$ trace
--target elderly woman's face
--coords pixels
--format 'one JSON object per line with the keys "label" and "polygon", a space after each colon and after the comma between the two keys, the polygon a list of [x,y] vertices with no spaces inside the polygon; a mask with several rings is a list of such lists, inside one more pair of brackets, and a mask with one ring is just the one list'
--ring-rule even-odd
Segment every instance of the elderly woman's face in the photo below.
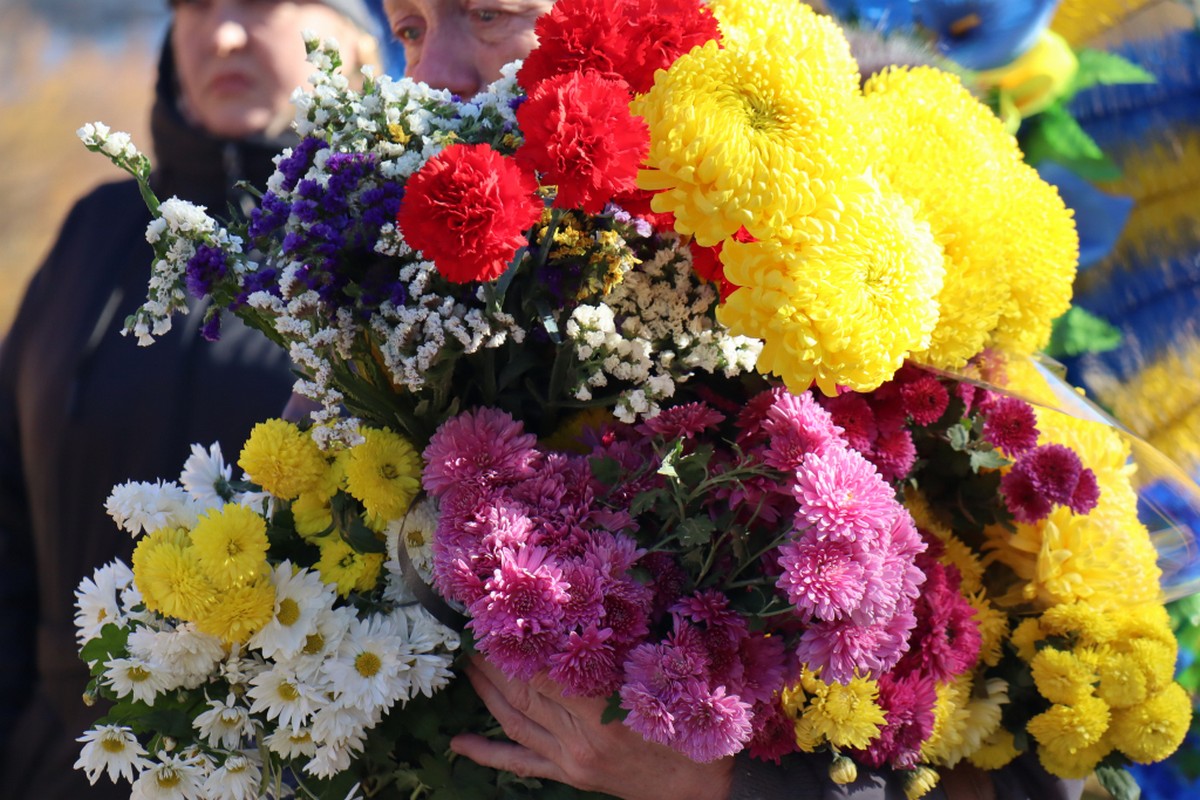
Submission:
{"label": "elderly woman's face", "polygon": [[[307,63],[302,34],[308,28],[324,38],[334,37],[344,46],[355,43],[362,34],[351,22],[326,5],[308,0],[173,0],[174,15],[172,38],[185,114],[210,133],[227,138],[240,138],[258,134],[275,135],[286,129],[295,114],[289,99],[294,89],[306,83],[314,68]],[[354,64],[353,56],[346,58],[347,64]]]}
{"label": "elderly woman's face", "polygon": [[537,18],[552,7],[554,0],[383,0],[392,33],[403,45],[406,58],[406,75],[436,88],[447,89],[463,97],[470,97],[488,83],[500,77],[500,68],[508,62],[527,56],[536,44],[534,25]]}

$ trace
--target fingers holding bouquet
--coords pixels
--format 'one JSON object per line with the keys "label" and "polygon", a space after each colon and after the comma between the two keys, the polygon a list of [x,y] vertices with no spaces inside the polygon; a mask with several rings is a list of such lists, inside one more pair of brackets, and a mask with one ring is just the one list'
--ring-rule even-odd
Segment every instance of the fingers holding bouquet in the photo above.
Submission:
{"label": "fingers holding bouquet", "polygon": [[464,733],[451,740],[452,750],[485,766],[507,770],[523,776],[555,780],[584,790],[604,792],[626,800],[686,798],[722,800],[729,796],[733,759],[729,757],[700,765],[674,749],[648,742],[625,724],[601,722],[606,703],[603,698],[564,696],[563,687],[542,672],[529,681],[511,680],[485,659],[476,655],[466,667],[466,676],[513,743],[495,741],[473,733]]}

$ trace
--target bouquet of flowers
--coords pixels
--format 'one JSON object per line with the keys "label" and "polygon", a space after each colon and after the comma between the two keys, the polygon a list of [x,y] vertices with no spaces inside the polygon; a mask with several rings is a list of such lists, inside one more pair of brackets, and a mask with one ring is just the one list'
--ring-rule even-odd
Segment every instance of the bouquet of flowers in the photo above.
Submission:
{"label": "bouquet of flowers", "polygon": [[[860,87],[857,66],[836,23],[785,0],[561,0],[538,24],[539,47],[473,99],[386,77],[353,91],[339,74],[336,49],[310,41],[316,90],[297,94],[299,145],[283,154],[252,218],[225,227],[194,205],[148,193],[148,163],[125,139],[94,124],[80,135],[142,181],[156,218],[147,233],[157,255],[147,303],[127,328],[149,343],[190,293],[208,295],[287,348],[304,374],[296,389],[319,402],[310,431],[270,422],[242,454],[259,520],[277,535],[234,575],[197,571],[196,611],[163,599],[137,574],[120,623],[83,636],[100,692],[119,693],[109,663],[127,657],[129,626],[212,635],[297,691],[303,679],[274,632],[293,579],[328,601],[339,642],[393,636],[420,643],[391,660],[368,697],[344,701],[325,684],[323,705],[259,701],[238,736],[309,730],[320,750],[293,768],[361,777],[373,791],[368,730],[380,715],[444,681],[450,637],[426,628],[393,575],[443,621],[463,613],[469,645],[515,679],[546,671],[570,694],[612,697],[612,713],[645,737],[703,762],[741,752],[773,760],[795,751],[833,750],[836,779],[852,780],[855,763],[905,769],[914,798],[934,784],[937,767],[969,758],[991,769],[1030,749],[1057,775],[1088,772],[1115,750],[1134,760],[1164,758],[1183,736],[1176,716],[1156,716],[1176,689],[1160,668],[1175,643],[1160,614],[1154,550],[1140,525],[1121,439],[1054,426],[1000,387],[1049,336],[1051,320],[1068,307],[1078,245],[1069,211],[1028,165],[1000,122],[950,75],[928,68],[882,72]],[[145,548],[205,551],[202,524],[155,518]],[[145,770],[134,734],[161,735],[153,720],[137,731],[104,729],[133,754],[118,762],[93,748],[81,762]],[[350,565],[375,562],[414,518],[428,551],[397,545],[383,578]],[[236,594],[258,592],[255,611],[230,629],[211,621]],[[181,720],[208,738],[196,705],[183,705]],[[316,728],[318,716],[353,715],[355,725]],[[408,677],[416,654],[430,659],[425,678]],[[425,725],[411,705],[393,718]],[[216,310],[205,335],[220,335]]]}

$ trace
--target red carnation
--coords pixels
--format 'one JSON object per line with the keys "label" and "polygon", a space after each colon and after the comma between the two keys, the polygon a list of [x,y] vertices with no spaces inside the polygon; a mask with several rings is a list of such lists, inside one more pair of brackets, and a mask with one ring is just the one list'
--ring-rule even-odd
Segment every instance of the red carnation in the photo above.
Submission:
{"label": "red carnation", "polygon": [[539,83],[515,114],[526,140],[515,156],[521,166],[541,174],[543,183],[557,185],[556,207],[579,208],[588,213],[599,213],[614,194],[636,190],[636,173],[649,148],[649,133],[644,121],[629,112],[628,87],[623,82],[605,78],[594,72],[578,72],[558,76]]}
{"label": "red carnation", "polygon": [[536,183],[512,159],[506,158],[486,144],[450,146],[432,158],[407,182],[405,199],[397,214],[397,223],[407,243],[434,263],[444,278],[455,283],[492,280],[503,274],[516,251],[526,240],[524,232],[539,220],[542,206],[535,196]]}
{"label": "red carnation", "polygon": [[904,384],[900,390],[905,409],[912,418],[914,423],[919,426],[928,426],[938,421],[946,410],[949,399],[948,392],[938,379],[928,374],[908,383]]}
{"label": "red carnation", "polygon": [[707,282],[716,283],[722,302],[738,287],[726,278],[724,272],[724,266],[720,260],[723,242],[711,247],[700,246],[693,239],[688,243],[691,251],[693,271]]}
{"label": "red carnation", "polygon": [[652,87],[655,70],[668,68],[679,56],[702,44],[719,36],[716,20],[700,0],[559,0],[550,12],[539,18],[535,30],[540,44],[525,61],[518,75],[519,84],[529,90],[550,77],[580,70],[593,70],[608,77],[622,79],[638,94]]}

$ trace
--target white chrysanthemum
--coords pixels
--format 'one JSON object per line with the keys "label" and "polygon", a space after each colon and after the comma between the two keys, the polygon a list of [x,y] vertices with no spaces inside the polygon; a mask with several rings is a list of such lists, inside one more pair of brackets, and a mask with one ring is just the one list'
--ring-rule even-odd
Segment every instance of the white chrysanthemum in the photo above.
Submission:
{"label": "white chrysanthemum", "polygon": [[250,730],[249,712],[233,693],[229,693],[224,701],[219,699],[209,700],[209,708],[195,717],[193,726],[211,747],[232,750],[238,749],[242,739]]}
{"label": "white chrysanthemum", "polygon": [[178,484],[161,481],[154,483],[132,481],[115,486],[105,503],[105,509],[120,528],[135,536],[144,531],[148,533],[167,527],[193,527],[197,519],[198,510],[186,492]]}
{"label": "white chrysanthemum", "polygon": [[322,669],[333,685],[340,690],[345,703],[367,710],[378,708],[388,708],[401,699],[407,700],[411,689],[407,674],[408,666],[402,655],[408,655],[405,634],[391,617],[376,615],[365,619],[352,622],[338,649],[336,657],[325,664]]}
{"label": "white chrysanthemum", "polygon": [[342,695],[340,701],[331,703],[318,710],[313,716],[311,728],[312,738],[318,747],[343,741],[358,741],[364,739],[366,730],[374,727],[382,718],[382,709],[376,708],[370,711],[365,710],[349,703],[349,698]]}
{"label": "white chrysanthemum", "polygon": [[85,733],[76,740],[84,744],[79,759],[73,764],[74,768],[83,770],[90,784],[94,785],[102,771],[106,771],[109,777],[115,784],[119,776],[130,782],[134,782],[134,772],[140,772],[150,766],[150,762],[145,758],[147,754],[130,728],[116,725],[99,725]]}
{"label": "white chrysanthemum", "polygon": [[420,692],[428,697],[448,684],[453,676],[451,669],[453,658],[450,652],[457,649],[461,640],[457,633],[440,623],[420,606],[405,606],[397,609],[393,614],[396,625],[403,633],[404,646],[401,657],[408,667],[406,679],[410,686],[406,700]]}
{"label": "white chrysanthemum", "polygon": [[130,633],[127,641],[130,654],[157,665],[169,674],[165,681],[168,689],[180,686],[186,689],[193,689],[204,683],[210,678],[225,655],[224,647],[219,639],[199,631],[193,623],[185,623],[173,628],[157,631],[144,626]]}
{"label": "white chrysanthemum", "polygon": [[258,763],[242,754],[234,754],[225,759],[224,763],[212,772],[205,781],[202,789],[204,797],[226,800],[252,800],[260,795],[258,791],[261,778],[261,769]]}
{"label": "white chrysanthemum", "polygon": [[258,675],[268,669],[266,662],[256,653],[247,653],[241,644],[235,644],[228,655],[221,663],[219,669],[221,679],[231,686],[247,685]]}
{"label": "white chrysanthemum", "polygon": [[200,444],[191,444],[191,454],[185,462],[179,481],[187,493],[204,509],[220,507],[225,501],[220,492],[220,488],[228,483],[232,476],[232,467],[225,463],[219,443],[213,443],[206,452]]}
{"label": "white chrysanthemum", "polygon": [[296,672],[311,682],[322,685],[327,679],[321,672],[321,666],[334,657],[349,628],[358,618],[353,608],[343,606],[337,608],[321,610],[316,616],[313,632],[309,634],[301,650],[289,663]]}
{"label": "white chrysanthemum", "polygon": [[266,743],[269,750],[288,760],[301,756],[314,756],[317,746],[313,739],[311,730],[307,727],[302,727],[295,731],[286,727],[278,727],[267,736]]}
{"label": "white chrysanthemum", "polygon": [[130,567],[120,560],[115,560],[95,570],[91,578],[84,578],[75,592],[77,610],[74,619],[77,630],[77,640],[80,645],[100,635],[104,625],[111,623],[122,625],[124,617],[119,597],[122,591],[133,583],[133,575]]}
{"label": "white chrysanthemum", "polygon": [[309,636],[317,632],[317,619],[322,611],[331,609],[336,596],[333,587],[323,582],[319,575],[306,569],[294,571],[291,562],[285,561],[273,570],[271,579],[275,588],[276,600],[273,618],[249,640],[250,647],[257,648],[269,659],[289,659],[299,654],[306,646]]}
{"label": "white chrysanthemum", "polygon": [[204,777],[201,769],[195,761],[179,756],[173,756],[159,752],[160,763],[152,765],[142,773],[132,786],[130,800],[196,800],[200,795],[200,784]]}
{"label": "white chrysanthemum", "polygon": [[151,704],[156,696],[165,690],[168,685],[168,675],[166,669],[153,662],[134,657],[112,659],[105,664],[104,679],[120,699],[131,694],[135,699]]}
{"label": "white chrysanthemum", "polygon": [[413,598],[405,584],[402,566],[399,555],[399,546],[403,541],[408,559],[424,582],[429,583],[432,579],[432,544],[438,521],[434,501],[426,498],[413,505],[402,519],[392,521],[385,532],[388,559],[384,565],[389,575],[385,585],[385,597],[393,602],[399,603],[410,602]]}
{"label": "white chrysanthemum", "polygon": [[278,664],[261,672],[252,679],[247,694],[254,701],[249,709],[251,713],[265,712],[268,719],[277,721],[278,725],[297,731],[306,724],[310,715],[325,702],[320,687],[306,680],[287,665]]}
{"label": "white chrysanthemum", "polygon": [[304,765],[304,771],[316,777],[328,779],[348,769],[351,763],[353,754],[350,742],[339,742],[318,747],[312,758]]}

